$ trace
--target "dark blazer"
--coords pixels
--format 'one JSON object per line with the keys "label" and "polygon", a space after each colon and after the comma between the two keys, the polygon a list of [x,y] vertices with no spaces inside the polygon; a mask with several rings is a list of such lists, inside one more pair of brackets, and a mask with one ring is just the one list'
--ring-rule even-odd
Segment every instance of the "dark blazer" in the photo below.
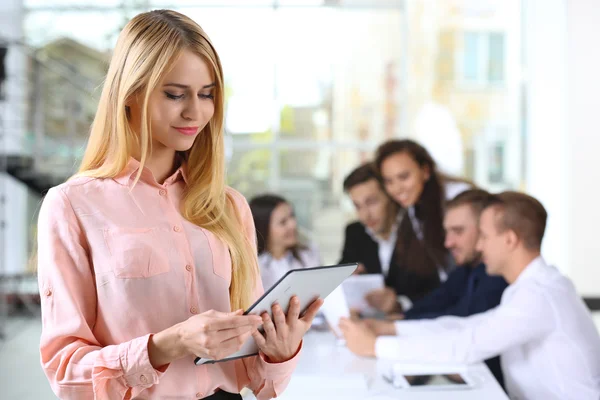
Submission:
{"label": "dark blazer", "polygon": [[[378,252],[379,248],[378,243],[374,241],[360,222],[355,222],[347,225],[345,232],[345,239],[342,256],[339,263],[350,263],[357,262],[363,264],[368,274],[381,274],[382,270]],[[404,295],[415,301],[439,285],[439,278],[437,275],[432,277],[420,276],[407,270],[398,264],[395,250],[391,258],[389,271],[385,277],[385,282],[386,286],[393,288],[398,295]]]}
{"label": "dark blazer", "polygon": [[[465,317],[487,311],[499,305],[503,292],[508,285],[503,277],[491,276],[486,273],[485,265],[481,263],[474,268],[466,266],[457,268],[450,273],[447,280],[431,293],[414,303],[412,308],[404,314],[406,320],[436,318],[442,316],[454,316]],[[485,362],[502,387],[504,383],[499,357],[493,357]]]}
{"label": "dark blazer", "polygon": [[[417,319],[436,318],[442,316],[458,316],[465,317],[486,311],[499,305],[501,297],[508,284],[502,277],[487,275],[484,264],[481,263],[474,268],[465,266],[454,269],[449,275],[447,280],[429,294],[414,303],[412,308],[405,313],[405,319]],[[470,281],[472,286],[471,293],[468,293]]]}
{"label": "dark blazer", "polygon": [[[368,274],[378,274],[382,273],[382,269],[378,252],[378,245],[367,232],[364,226],[359,222],[355,222],[346,226],[345,233],[345,240],[342,255],[339,263],[352,263],[357,262],[363,264]],[[393,254],[392,259],[395,258]]]}

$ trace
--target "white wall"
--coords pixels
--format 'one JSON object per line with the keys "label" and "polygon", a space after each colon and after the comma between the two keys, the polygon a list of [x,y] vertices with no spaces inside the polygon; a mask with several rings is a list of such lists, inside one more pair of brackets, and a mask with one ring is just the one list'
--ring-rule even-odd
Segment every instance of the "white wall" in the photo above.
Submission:
{"label": "white wall", "polygon": [[[22,271],[26,268],[27,258],[27,190],[25,186],[11,177],[0,175],[0,189],[6,198],[4,206],[0,208],[3,213],[0,217],[5,223],[4,229],[0,236],[4,246],[2,246],[3,268],[0,273],[17,273]],[[23,152],[22,143],[25,117],[24,101],[26,94],[26,88],[25,57],[21,51],[9,46],[6,63],[8,79],[5,85],[6,99],[0,108],[3,139],[0,143],[0,151],[12,154]],[[22,39],[23,34],[22,23],[24,15],[22,0],[0,0],[0,37],[9,40]]]}
{"label": "white wall", "polygon": [[596,0],[568,0],[566,17],[568,32],[566,61],[567,59],[568,85],[566,101],[568,116],[566,136],[568,137],[570,160],[569,191],[571,196],[568,225],[570,250],[571,274],[579,291],[584,295],[600,297],[600,163],[600,125],[598,121],[600,114],[599,98],[600,92],[600,53],[598,43],[600,36],[600,3]]}
{"label": "white wall", "polygon": [[600,35],[600,5],[597,0],[525,0],[525,29],[526,79],[528,87],[528,100],[527,191],[543,202],[550,215],[543,250],[546,259],[572,278],[579,292],[584,296],[600,296],[600,259],[598,255],[600,244],[598,232],[600,228],[600,168],[595,160],[600,160],[600,131],[597,117],[600,113],[597,99],[600,92],[600,53],[597,49],[597,39]]}
{"label": "white wall", "polygon": [[541,201],[547,209],[549,215],[543,250],[546,260],[554,264],[566,274],[570,274],[573,266],[570,256],[568,224],[569,200],[567,188],[571,167],[569,159],[566,119],[566,33],[565,0],[524,0],[524,34],[525,80],[527,87],[527,122],[526,173],[527,191]]}

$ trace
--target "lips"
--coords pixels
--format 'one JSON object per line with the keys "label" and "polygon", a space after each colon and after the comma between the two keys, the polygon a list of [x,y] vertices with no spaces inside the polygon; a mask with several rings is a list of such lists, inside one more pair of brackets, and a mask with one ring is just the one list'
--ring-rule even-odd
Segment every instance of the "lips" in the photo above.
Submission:
{"label": "lips", "polygon": [[198,127],[175,127],[173,128],[185,135],[190,136],[195,135],[198,131]]}
{"label": "lips", "polygon": [[396,200],[402,204],[407,204],[407,203],[409,199],[409,195],[406,193],[402,193],[400,194],[396,194],[394,197]]}

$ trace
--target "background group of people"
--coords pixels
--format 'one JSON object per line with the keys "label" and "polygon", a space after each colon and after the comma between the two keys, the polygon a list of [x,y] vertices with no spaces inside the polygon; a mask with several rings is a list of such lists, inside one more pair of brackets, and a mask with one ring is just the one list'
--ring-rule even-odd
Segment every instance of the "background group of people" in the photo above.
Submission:
{"label": "background group of people", "polygon": [[[588,311],[569,280],[545,262],[540,253],[547,217],[544,207],[534,197],[515,192],[491,194],[467,181],[441,173],[427,150],[413,140],[392,140],[380,145],[372,162],[357,167],[344,180],[344,189],[354,204],[358,220],[347,225],[340,263],[359,262],[359,273],[383,274],[385,287],[366,294],[367,303],[381,312],[380,318],[342,320],[340,324],[350,350],[360,355],[395,359],[401,361],[444,363],[485,361],[498,382],[515,398],[591,399],[600,396],[600,339]],[[284,199],[270,194],[253,198],[250,203],[258,235],[260,268],[264,286],[269,287],[289,269],[319,266],[319,255],[314,244],[299,243],[292,206]]]}

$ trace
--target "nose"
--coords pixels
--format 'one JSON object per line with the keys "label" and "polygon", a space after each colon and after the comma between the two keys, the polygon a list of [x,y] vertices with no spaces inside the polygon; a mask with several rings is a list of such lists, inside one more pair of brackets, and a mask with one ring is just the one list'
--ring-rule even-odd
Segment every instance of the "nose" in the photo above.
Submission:
{"label": "nose", "polygon": [[289,223],[289,228],[293,230],[295,230],[297,227],[297,222],[295,218],[290,218]]}
{"label": "nose", "polygon": [[453,243],[452,237],[450,235],[446,235],[445,242],[444,244],[445,248],[450,249],[452,247]]}
{"label": "nose", "polygon": [[197,121],[200,119],[201,111],[201,106],[200,99],[196,96],[189,96],[184,108],[182,111],[181,116],[185,119],[189,121]]}
{"label": "nose", "polygon": [[388,194],[393,197],[399,193],[400,191],[400,185],[394,181],[391,181],[385,185],[385,188]]}
{"label": "nose", "polygon": [[371,217],[371,211],[367,208],[369,207],[364,207],[363,209],[363,213],[362,213],[365,220],[369,220]]}

